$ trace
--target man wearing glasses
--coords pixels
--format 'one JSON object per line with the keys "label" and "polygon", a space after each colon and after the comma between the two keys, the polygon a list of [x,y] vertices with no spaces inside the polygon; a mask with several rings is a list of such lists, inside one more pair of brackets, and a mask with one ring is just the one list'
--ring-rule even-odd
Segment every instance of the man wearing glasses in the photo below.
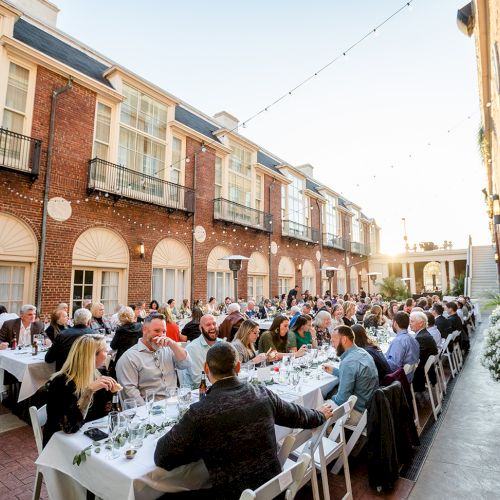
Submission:
{"label": "man wearing glasses", "polygon": [[124,388],[124,398],[134,398],[138,405],[143,405],[145,393],[149,389],[155,391],[157,399],[164,399],[167,395],[167,389],[175,389],[177,385],[176,369],[184,370],[190,366],[190,358],[186,350],[173,340],[166,336],[166,323],[164,315],[153,313],[146,317],[143,324],[143,335],[136,345],[126,351],[119,360],[116,367],[117,379]]}

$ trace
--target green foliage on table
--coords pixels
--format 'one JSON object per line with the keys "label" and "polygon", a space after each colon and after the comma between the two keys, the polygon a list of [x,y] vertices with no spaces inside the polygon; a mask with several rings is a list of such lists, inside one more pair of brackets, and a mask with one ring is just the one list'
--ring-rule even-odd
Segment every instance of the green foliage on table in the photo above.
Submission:
{"label": "green foliage on table", "polygon": [[400,281],[399,279],[394,276],[389,276],[382,279],[382,281],[378,283],[379,287],[379,292],[383,295],[385,299],[390,300],[405,300],[408,296],[408,289],[405,283]]}
{"label": "green foliage on table", "polygon": [[90,456],[93,445],[90,445],[84,449],[74,456],[72,464],[78,466],[82,463],[86,461],[87,457]]}

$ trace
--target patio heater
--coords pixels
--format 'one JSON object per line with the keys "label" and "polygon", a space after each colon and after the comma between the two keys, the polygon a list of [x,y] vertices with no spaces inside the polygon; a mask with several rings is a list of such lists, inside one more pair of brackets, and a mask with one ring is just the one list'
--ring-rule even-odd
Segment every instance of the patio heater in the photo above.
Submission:
{"label": "patio heater", "polygon": [[320,268],[320,271],[325,271],[327,277],[329,281],[330,294],[330,298],[332,296],[333,292],[333,279],[338,268],[331,266],[328,266]]}
{"label": "patio heater", "polygon": [[[373,293],[375,290],[375,283],[377,279],[377,277],[382,275],[382,273],[380,272],[369,272],[371,273],[367,273],[367,275],[371,280],[372,281]],[[370,294],[370,291],[369,292]]]}
{"label": "patio heater", "polygon": [[237,302],[238,300],[238,273],[242,267],[242,262],[250,260],[249,258],[239,255],[229,255],[218,260],[222,260],[229,261],[229,269],[233,272],[234,286],[234,301]]}

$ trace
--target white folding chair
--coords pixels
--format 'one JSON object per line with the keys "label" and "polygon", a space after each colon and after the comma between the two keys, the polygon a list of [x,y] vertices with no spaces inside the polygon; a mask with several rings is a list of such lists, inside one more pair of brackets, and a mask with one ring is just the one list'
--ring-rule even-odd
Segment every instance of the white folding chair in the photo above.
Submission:
{"label": "white folding chair", "polygon": [[[42,453],[43,445],[43,437],[42,428],[46,423],[47,419],[46,404],[39,409],[34,406],[29,407],[29,412],[38,454]],[[37,467],[32,498],[34,500],[39,500],[41,491],[42,481],[42,474]]]}
{"label": "white folding chair", "polygon": [[454,343],[453,344],[453,354],[455,362],[457,373],[462,369],[463,365],[463,357],[461,348],[459,342],[455,342],[456,339],[461,335],[461,331],[457,331],[453,332],[454,337],[453,338]]}
{"label": "white folding chair", "polygon": [[[419,416],[414,389],[413,388],[413,383],[410,383],[410,387],[412,398],[412,403],[414,414],[414,420],[415,424],[418,434],[422,433],[419,420]],[[418,360],[415,364],[408,364],[404,365],[404,370],[407,377],[412,373],[414,374],[418,366],[419,362]]]}
{"label": "white folding chair", "polygon": [[447,391],[447,380],[444,372],[443,361],[442,363],[444,346],[446,345],[446,339],[443,339],[441,343],[438,347],[438,354],[436,357],[436,366],[438,381],[440,387],[440,391],[443,399]]}
{"label": "white folding chair", "polygon": [[[440,356],[442,360],[447,358],[452,378],[454,378],[459,373],[455,364],[455,359],[453,353],[453,346],[452,342],[454,341],[454,333],[448,335],[443,346],[442,351]],[[450,343],[452,345],[450,348]]]}
{"label": "white folding chair", "polygon": [[[346,443],[344,431],[344,424],[348,419],[357,399],[357,396],[351,396],[348,401],[334,410],[332,416],[329,420],[329,425],[334,423],[333,429],[326,438],[323,433],[314,437],[311,441],[296,449],[292,454],[297,455],[309,449],[315,448],[314,454],[311,454],[313,467],[321,473],[323,496],[324,500],[330,500],[328,474],[327,466],[334,460],[341,457],[343,462],[345,482],[347,491],[342,499],[352,499],[352,490],[350,476]],[[312,481],[314,481],[315,471],[312,474]],[[313,484],[313,495],[314,493],[314,482]]]}
{"label": "white folding chair", "polygon": [[[367,410],[365,410],[362,415],[359,421],[356,425],[344,424],[344,429],[351,431],[351,435],[347,441],[346,448],[348,457],[361,436],[367,436]],[[331,470],[332,473],[337,474],[339,473],[343,465],[341,457],[339,457],[336,461],[334,465]]]}
{"label": "white folding chair", "polygon": [[278,454],[278,459],[282,468],[285,464],[295,444],[296,438],[293,434],[288,434],[283,440],[279,449]]}
{"label": "white folding chair", "polygon": [[243,491],[239,500],[270,500],[285,492],[285,500],[293,500],[298,490],[303,479],[304,474],[307,469],[312,457],[305,453],[298,458],[300,459],[290,467],[286,469],[263,485],[255,490],[248,489]]}
{"label": "white folding chair", "polygon": [[[433,414],[436,422],[438,420],[438,416],[442,409],[441,401],[437,393],[439,392],[438,384],[436,384],[436,394],[433,393],[433,387],[430,380],[429,376],[429,372],[431,369],[435,369],[436,355],[430,355],[424,367],[425,381],[428,391],[430,399]],[[436,372],[436,377],[439,377]]]}

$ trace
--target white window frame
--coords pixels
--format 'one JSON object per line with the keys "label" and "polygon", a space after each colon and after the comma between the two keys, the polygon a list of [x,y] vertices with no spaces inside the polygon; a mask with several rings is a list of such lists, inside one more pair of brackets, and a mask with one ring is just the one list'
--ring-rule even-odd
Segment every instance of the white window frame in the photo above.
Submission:
{"label": "white window frame", "polygon": [[[172,182],[171,177],[173,170],[179,170],[179,185],[185,186],[185,167],[186,145],[186,137],[178,134],[172,134],[170,140],[170,154],[169,161],[168,176],[167,181]],[[173,146],[174,140],[179,140],[181,144],[180,153],[180,162],[178,162],[178,165],[174,165],[174,148]]]}
{"label": "white window frame", "polygon": [[[207,273],[207,301],[212,296],[216,298],[218,304],[224,302],[225,296],[233,297],[233,286],[234,288],[232,272],[230,271],[212,271],[208,270]],[[222,274],[222,290],[219,289],[217,282],[217,276],[218,272]],[[209,284],[210,282],[209,275],[213,275],[213,287],[211,290]],[[238,300],[237,296],[234,300]]]}
{"label": "white window frame", "polygon": [[[154,266],[152,271],[151,288],[151,297],[160,303],[165,303],[172,298],[180,305],[184,299],[190,300],[190,276],[189,269],[180,267],[158,266]],[[153,282],[155,270],[161,270],[162,274],[162,279],[161,296],[159,297],[153,296],[154,287]],[[167,271],[174,271],[174,289],[167,294],[166,285],[166,277]],[[180,293],[181,288],[185,291],[182,297]],[[181,287],[181,280],[185,281]]]}
{"label": "white window frame", "polygon": [[[5,267],[20,267],[24,268],[23,289],[21,301],[23,301],[21,305],[32,302],[31,298],[32,296],[32,284],[34,280],[33,271],[33,264],[21,261],[5,261],[0,261],[0,266]],[[14,310],[10,304],[15,301],[9,299],[11,297],[9,294],[8,300],[0,303],[7,308],[8,312],[12,312],[18,314],[20,310]],[[12,282],[9,283],[12,285]]]}
{"label": "white window frame", "polygon": [[28,86],[26,98],[26,108],[24,113],[23,130],[20,134],[31,137],[35,91],[37,71],[37,65],[16,56],[9,55],[5,50],[0,52],[0,127],[3,123],[3,117],[5,108],[9,74],[9,68],[11,62],[29,71]]}

